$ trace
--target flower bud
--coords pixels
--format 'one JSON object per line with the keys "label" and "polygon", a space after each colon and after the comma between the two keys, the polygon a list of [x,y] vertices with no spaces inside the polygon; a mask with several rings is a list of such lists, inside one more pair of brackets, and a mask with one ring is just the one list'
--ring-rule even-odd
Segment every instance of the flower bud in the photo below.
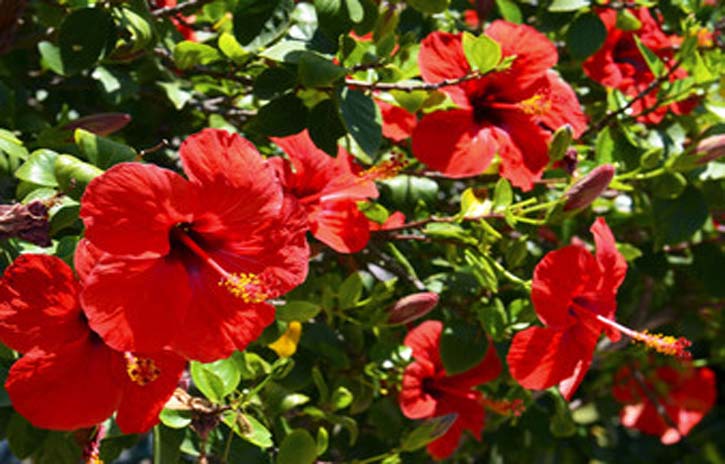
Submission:
{"label": "flower bud", "polygon": [[400,299],[389,308],[388,313],[389,313],[388,322],[392,324],[404,324],[415,320],[425,315],[434,309],[439,300],[438,294],[431,292],[422,292],[406,296]]}
{"label": "flower bud", "polygon": [[725,156],[725,134],[720,134],[708,137],[700,141],[695,149],[695,153],[699,156],[696,162],[702,165],[719,158]]}
{"label": "flower bud", "polygon": [[51,241],[49,235],[50,226],[48,220],[48,208],[40,201],[36,200],[26,204],[0,205],[0,240],[16,237],[23,239],[39,246],[46,247],[51,245]]}
{"label": "flower bud", "polygon": [[616,169],[611,164],[605,164],[594,169],[588,174],[574,184],[565,194],[567,200],[564,206],[564,211],[579,209],[589,206],[608,186],[612,180]]}
{"label": "flower bud", "polygon": [[79,128],[86,130],[100,136],[105,136],[115,132],[125,127],[131,120],[131,116],[124,113],[99,113],[76,119],[64,125],[61,129],[72,131]]}

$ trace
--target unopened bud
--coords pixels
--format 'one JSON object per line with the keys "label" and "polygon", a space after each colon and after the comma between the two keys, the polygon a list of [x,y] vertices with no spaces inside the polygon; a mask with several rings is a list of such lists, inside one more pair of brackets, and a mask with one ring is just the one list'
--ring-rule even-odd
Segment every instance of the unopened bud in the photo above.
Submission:
{"label": "unopened bud", "polygon": [[613,178],[616,169],[611,164],[605,164],[594,169],[588,174],[574,184],[565,194],[567,200],[564,206],[564,211],[567,211],[584,208],[591,204],[609,185]]}
{"label": "unopened bud", "polygon": [[39,246],[46,247],[51,245],[51,241],[49,235],[50,227],[48,219],[48,208],[40,201],[36,200],[26,204],[0,205],[0,240],[17,237]]}
{"label": "unopened bud", "polygon": [[76,119],[64,125],[61,129],[72,131],[79,128],[86,130],[100,136],[105,136],[113,133],[125,127],[131,120],[131,116],[124,113],[99,113]]}
{"label": "unopened bud", "polygon": [[699,164],[705,164],[722,157],[725,156],[725,134],[720,134],[708,137],[700,141],[697,146],[695,152],[699,156],[696,162]]}
{"label": "unopened bud", "polygon": [[388,311],[389,315],[388,322],[392,324],[404,324],[415,320],[425,315],[434,309],[439,300],[438,294],[431,292],[422,292],[403,297],[393,304]]}

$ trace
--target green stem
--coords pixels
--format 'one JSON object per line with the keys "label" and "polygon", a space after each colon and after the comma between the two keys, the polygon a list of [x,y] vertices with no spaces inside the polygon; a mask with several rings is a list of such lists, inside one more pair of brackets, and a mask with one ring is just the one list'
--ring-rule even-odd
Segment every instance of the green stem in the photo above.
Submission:
{"label": "green stem", "polygon": [[354,464],[367,464],[384,460],[388,457],[399,453],[397,449],[392,450],[385,453],[374,456],[361,460],[356,460]]}
{"label": "green stem", "polygon": [[505,278],[511,282],[524,288],[529,292],[531,291],[531,281],[526,281],[519,277],[509,271],[504,267],[497,261],[493,259],[489,259],[489,261]]}

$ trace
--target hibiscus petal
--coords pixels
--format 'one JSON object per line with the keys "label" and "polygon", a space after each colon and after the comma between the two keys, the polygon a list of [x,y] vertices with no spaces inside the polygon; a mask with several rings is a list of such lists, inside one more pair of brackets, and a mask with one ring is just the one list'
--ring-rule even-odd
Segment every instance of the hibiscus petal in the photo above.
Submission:
{"label": "hibiscus petal", "polygon": [[175,390],[186,365],[186,361],[177,355],[168,351],[149,354],[138,354],[139,358],[151,359],[160,371],[159,377],[147,384],[142,386],[132,381],[125,372],[121,373],[122,377],[121,382],[123,389],[122,397],[117,412],[116,421],[120,429],[126,434],[145,433],[159,421],[158,416],[164,406]]}
{"label": "hibiscus petal", "polygon": [[537,115],[537,120],[545,125],[550,130],[554,131],[568,123],[571,127],[575,138],[578,138],[587,129],[587,119],[578,100],[576,95],[571,87],[558,74],[553,71],[548,71],[542,81],[543,85],[536,93],[542,96],[542,102],[537,102],[540,109],[543,109]]}
{"label": "hibiscus petal", "polygon": [[404,344],[412,349],[413,357],[417,360],[425,360],[431,363],[437,369],[442,369],[442,363],[439,352],[439,342],[443,327],[442,322],[434,320],[428,320],[409,331],[404,340]]}
{"label": "hibiscus petal", "polygon": [[594,237],[596,248],[596,258],[602,270],[602,282],[600,291],[609,294],[616,295],[617,290],[622,283],[626,275],[627,269],[627,264],[625,258],[617,249],[615,239],[611,230],[603,217],[598,217],[590,229]]}
{"label": "hibiscus petal", "polygon": [[414,419],[430,418],[434,413],[436,408],[437,400],[424,389],[424,383],[426,379],[432,379],[436,373],[435,366],[425,359],[420,359],[408,365],[404,372],[398,401],[402,412],[407,418]]}
{"label": "hibiscus petal", "polygon": [[381,111],[383,123],[382,132],[383,130],[383,136],[395,142],[400,142],[411,137],[413,131],[417,123],[417,118],[415,114],[411,113],[405,109],[377,99],[376,102]]}
{"label": "hibiscus petal", "polygon": [[455,396],[446,395],[439,401],[435,413],[436,417],[452,413],[456,413],[458,415],[455,421],[444,435],[430,443],[427,448],[430,455],[437,459],[443,459],[451,455],[455,451],[459,444],[463,431],[467,430],[473,434],[474,438],[480,441],[480,435],[484,426],[485,418],[485,413],[482,405],[479,400],[482,396],[480,392],[470,392],[469,396],[464,398]]}
{"label": "hibiscus petal", "polygon": [[[239,135],[216,129],[205,129],[200,132],[189,136],[182,145],[179,152],[184,170],[191,182],[201,187],[205,209],[216,212],[229,226],[236,225],[242,226],[243,222],[257,217],[264,218],[275,215],[281,206],[282,198],[281,186],[273,170],[261,156],[253,144]],[[207,195],[212,195],[213,200],[208,199]]]}
{"label": "hibiscus petal", "polygon": [[[468,74],[471,70],[462,48],[461,35],[436,31],[429,35],[422,41],[418,57],[418,62],[421,75],[426,82],[436,83],[444,80],[458,78]],[[442,89],[449,95],[456,104],[462,107],[468,107],[469,103],[462,86],[447,86]]]}
{"label": "hibiscus petal", "polygon": [[191,298],[191,290],[189,289],[187,272],[181,260],[172,258],[160,259],[124,259],[110,254],[107,259],[102,259],[95,267],[87,279],[81,295],[82,304],[86,311],[91,328],[99,334],[109,346],[120,351],[159,351],[171,341],[183,319]]}
{"label": "hibiscus petal", "polygon": [[548,144],[550,137],[550,133],[539,126],[531,116],[519,111],[500,111],[500,120],[493,132],[495,140],[498,146],[501,160],[501,175],[510,180],[513,185],[527,191],[533,188],[534,182],[541,178],[544,169],[549,162],[548,149]]}
{"label": "hibiscus petal", "polygon": [[114,366],[118,366],[121,355],[104,345],[102,341],[87,336],[72,343],[67,344],[51,352],[33,350],[14,364],[10,370],[8,379],[5,386],[15,410],[37,427],[55,430],[72,430],[93,426],[103,421],[113,413],[120,401],[121,389],[112,374]]}
{"label": "hibiscus petal", "polygon": [[369,236],[368,218],[359,210],[355,201],[328,201],[323,203],[309,215],[311,232],[316,238],[340,253],[355,253],[361,250],[368,244]]}
{"label": "hibiscus petal", "polygon": [[475,123],[472,110],[450,110],[435,112],[427,115],[421,120],[413,132],[412,143],[413,153],[418,160],[449,177],[458,178],[479,175],[488,167],[496,151],[497,143],[491,135],[490,128],[481,126]]}
{"label": "hibiscus petal", "polygon": [[597,339],[597,334],[584,330],[577,330],[575,325],[571,330],[558,330],[549,328],[531,327],[515,335],[507,357],[507,360],[512,377],[525,388],[540,390],[548,388],[574,376],[578,377],[585,372],[586,363],[590,362]]}
{"label": "hibiscus petal", "polygon": [[54,256],[25,254],[18,257],[5,271],[0,284],[0,338],[6,345],[20,352],[27,352],[36,347],[45,350],[51,350],[63,344],[83,337],[88,334],[88,328],[83,320],[83,316],[78,300],[78,287],[72,272],[66,263]]}
{"label": "hibiscus petal", "polygon": [[82,285],[83,284],[92,271],[95,266],[105,254],[102,250],[92,244],[89,240],[82,238],[78,243],[75,250],[73,266]]}
{"label": "hibiscus petal", "polygon": [[96,246],[106,252],[123,255],[138,255],[149,253],[159,256],[169,253],[169,231],[175,224],[191,222],[194,200],[190,184],[176,173],[153,165],[136,163],[122,163],[113,167],[100,176],[93,179],[86,189],[81,201],[80,215],[86,227],[85,237]]}

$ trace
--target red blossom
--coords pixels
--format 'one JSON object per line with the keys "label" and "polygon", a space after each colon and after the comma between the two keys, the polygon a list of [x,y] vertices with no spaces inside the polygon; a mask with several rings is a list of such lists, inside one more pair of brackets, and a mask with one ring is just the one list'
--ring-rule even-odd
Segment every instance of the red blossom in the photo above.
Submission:
{"label": "red blossom", "polygon": [[380,109],[382,118],[382,130],[383,136],[397,143],[410,138],[417,123],[417,119],[416,115],[399,106],[394,105],[381,100],[375,100]]}
{"label": "red blossom", "polygon": [[[642,25],[639,29],[632,31],[624,31],[616,27],[617,13],[614,9],[602,9],[598,13],[607,30],[607,37],[601,48],[583,63],[584,73],[593,80],[607,87],[620,90],[627,96],[634,97],[649,87],[655,78],[635,42],[635,37],[639,38],[642,44],[654,52],[666,65],[671,66],[674,54],[673,46],[678,44],[679,39],[664,33],[657,21],[645,7],[628,10]],[[662,120],[668,111],[678,114],[689,114],[697,104],[697,99],[691,98],[668,105],[657,107],[657,96],[659,89],[655,88],[632,105],[632,111],[640,122],[656,124]],[[670,77],[670,82],[687,77],[687,72],[679,67]]]}
{"label": "red blossom", "polygon": [[401,228],[405,223],[406,219],[404,213],[399,211],[395,211],[389,215],[385,222],[381,223],[371,220],[369,220],[369,231],[378,231],[393,230]]}
{"label": "red blossom", "polygon": [[545,389],[557,384],[564,397],[570,400],[589,368],[597,340],[603,331],[612,341],[616,341],[624,334],[633,339],[645,343],[648,347],[665,354],[686,357],[687,340],[636,332],[615,322],[616,302],[617,291],[624,279],[627,269],[626,261],[617,249],[613,235],[603,218],[598,218],[590,229],[595,238],[596,254],[592,255],[583,245],[575,244],[548,253],[537,265],[534,272],[531,295],[537,316],[546,327],[531,327],[515,335],[507,359],[512,376],[523,386],[530,389]]}
{"label": "red blossom", "polygon": [[357,202],[378,197],[378,192],[372,179],[365,175],[345,150],[339,148],[337,157],[333,158],[315,146],[306,131],[292,136],[271,139],[289,156],[289,162],[280,157],[269,159],[270,163],[275,169],[281,181],[286,193],[297,199],[307,212],[311,232],[316,238],[337,251],[343,253],[355,253],[365,247],[369,239],[369,222],[366,216],[358,209]]}
{"label": "red blossom", "polygon": [[19,257],[6,269],[0,284],[0,339],[8,346],[25,355],[12,366],[5,386],[15,409],[36,426],[48,429],[71,430],[92,426],[104,420],[117,411],[116,420],[123,433],[143,433],[158,422],[158,414],[175,389],[186,363],[182,358],[168,351],[135,354],[119,352],[106,345],[90,327],[78,300],[79,287],[69,267],[60,259],[52,256],[26,254]]}
{"label": "red blossom", "polygon": [[[570,86],[550,69],[557,61],[556,47],[547,37],[527,25],[518,25],[499,20],[492,23],[485,31],[486,35],[500,43],[504,57],[515,56],[512,66],[507,70],[491,73],[479,79],[470,80],[458,85],[442,88],[459,108],[430,113],[419,122],[413,133],[412,142],[413,153],[420,161],[450,177],[465,177],[481,174],[489,165],[497,153],[501,159],[501,174],[521,189],[530,190],[549,162],[548,143],[553,131],[568,123],[577,137],[586,129],[586,121],[576,96]],[[463,51],[461,35],[435,31],[423,40],[419,56],[419,65],[423,79],[427,82],[438,82],[461,77],[472,72]]]}
{"label": "red blossom", "polygon": [[[196,15],[186,16],[181,14],[177,14],[169,19],[185,40],[193,41],[197,41],[195,30],[188,25],[196,21]],[[177,6],[179,0],[153,0],[154,7],[157,9]]]}
{"label": "red blossom", "polygon": [[235,134],[220,130],[207,129],[188,138],[181,146],[180,155],[187,180],[174,172],[150,164],[120,163],[90,182],[82,198],[80,214],[85,224],[87,241],[77,252],[76,263],[80,273],[87,275],[81,297],[92,327],[110,346],[122,351],[156,351],[168,346],[190,359],[210,361],[226,357],[256,339],[274,319],[274,307],[264,300],[280,296],[302,282],[306,278],[309,250],[305,238],[307,223],[304,213],[293,199],[285,199],[273,169],[265,162],[251,143]]}
{"label": "red blossom", "polygon": [[663,444],[672,444],[677,442],[691,430],[709,411],[714,405],[716,397],[716,385],[715,374],[710,368],[694,368],[689,362],[676,367],[664,366],[651,371],[646,377],[626,366],[622,367],[615,376],[615,384],[612,391],[614,398],[625,406],[620,413],[621,423],[626,427],[637,429],[647,434],[659,436]]}
{"label": "red blossom", "polygon": [[485,418],[484,406],[487,402],[482,392],[472,389],[498,377],[502,369],[501,363],[491,343],[484,358],[478,365],[463,373],[451,376],[446,373],[439,353],[440,338],[444,325],[438,321],[425,321],[407,334],[404,344],[412,349],[414,361],[406,367],[398,400],[403,414],[410,419],[424,419],[451,414],[458,414],[455,421],[444,435],[430,443],[427,448],[430,455],[437,459],[442,459],[451,455],[457,447],[464,429],[470,431],[476,439],[480,440]]}

